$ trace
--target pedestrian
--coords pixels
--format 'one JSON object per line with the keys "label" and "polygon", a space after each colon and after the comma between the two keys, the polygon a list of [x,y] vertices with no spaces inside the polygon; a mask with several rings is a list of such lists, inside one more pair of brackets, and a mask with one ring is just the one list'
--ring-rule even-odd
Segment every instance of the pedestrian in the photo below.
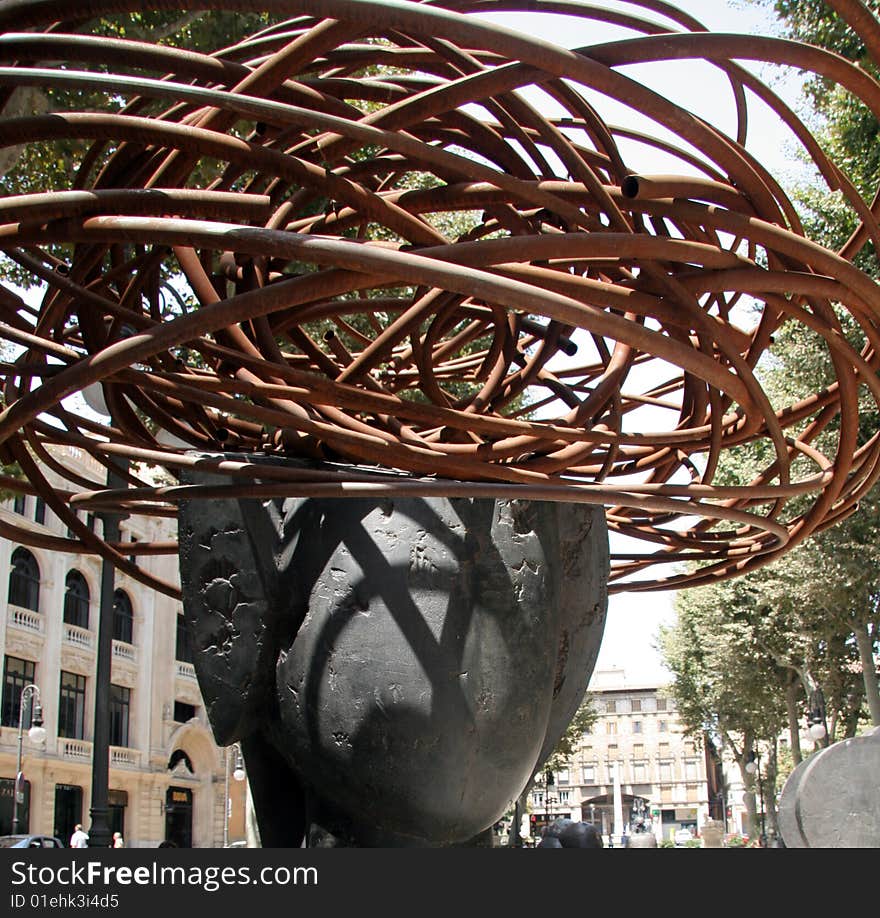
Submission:
{"label": "pedestrian", "polygon": [[88,847],[89,836],[84,832],[81,824],[76,824],[74,831],[70,839],[70,848],[84,848]]}
{"label": "pedestrian", "polygon": [[123,837],[119,831],[113,832],[112,848],[125,848]]}

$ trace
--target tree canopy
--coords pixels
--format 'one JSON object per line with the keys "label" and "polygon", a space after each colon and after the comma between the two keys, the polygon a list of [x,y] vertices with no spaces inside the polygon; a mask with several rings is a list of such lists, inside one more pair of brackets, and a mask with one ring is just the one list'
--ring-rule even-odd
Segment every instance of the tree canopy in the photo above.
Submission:
{"label": "tree canopy", "polygon": [[[857,512],[822,530],[778,562],[736,580],[681,593],[676,598],[677,624],[662,633],[662,655],[675,676],[674,693],[683,721],[692,733],[705,730],[725,743],[743,770],[753,748],[763,749],[768,757],[767,782],[775,785],[778,752],[777,739],[788,725],[792,766],[801,759],[800,731],[821,690],[831,740],[851,736],[868,721],[880,725],[880,706],[874,654],[880,632],[880,496],[876,488],[863,496]],[[816,78],[804,83],[804,101],[819,140],[870,204],[880,175],[880,126],[872,113],[837,86]],[[774,361],[758,369],[772,402],[823,390],[833,379],[832,355],[801,327],[789,322],[775,334]],[[872,67],[864,46],[829,5],[819,0],[762,0],[777,13],[784,35],[824,46],[866,67]],[[854,220],[835,195],[812,182],[799,187],[795,196],[810,234],[825,244],[842,248],[855,230]],[[731,456],[723,472],[730,481],[750,480],[756,464],[747,449]],[[864,443],[880,426],[876,412],[865,409],[859,420],[859,439]],[[870,243],[856,256],[862,268],[880,278],[876,253]],[[845,323],[841,331],[864,353],[870,345]],[[834,420],[817,437],[817,443],[832,444],[839,430]],[[876,14],[880,1],[865,4]]]}

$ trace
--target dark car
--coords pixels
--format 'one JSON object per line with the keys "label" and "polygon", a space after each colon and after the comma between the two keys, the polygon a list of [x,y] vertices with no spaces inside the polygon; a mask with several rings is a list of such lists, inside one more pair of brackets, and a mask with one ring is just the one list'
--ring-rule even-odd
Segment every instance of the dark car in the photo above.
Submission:
{"label": "dark car", "polygon": [[12,835],[0,836],[0,848],[64,848],[65,846],[61,840],[57,837],[42,835],[28,835],[21,834],[17,835]]}

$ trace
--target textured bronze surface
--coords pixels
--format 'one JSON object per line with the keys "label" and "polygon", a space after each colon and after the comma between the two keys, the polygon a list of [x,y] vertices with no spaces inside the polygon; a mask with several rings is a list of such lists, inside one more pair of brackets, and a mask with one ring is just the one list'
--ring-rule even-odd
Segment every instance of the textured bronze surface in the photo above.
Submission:
{"label": "textured bronze surface", "polygon": [[[4,523],[3,536],[100,553],[149,584],[174,593],[90,532],[73,511],[111,507],[172,516],[181,497],[353,495],[511,497],[604,504],[610,531],[645,543],[613,554],[611,590],[671,588],[702,583],[755,568],[851,512],[878,477],[878,438],[858,441],[859,401],[878,403],[878,285],[853,263],[866,244],[880,238],[876,203],[864,202],[799,119],[748,66],[756,61],[823,74],[880,113],[880,85],[863,69],[816,48],[762,36],[713,34],[673,7],[647,0],[613,8],[551,0],[417,3],[394,0],[196,0],[187,10],[221,9],[292,17],[208,54],[98,32],[98,18],[142,9],[173,10],[170,2],[9,0],[0,6],[0,150],[76,139],[81,152],[68,188],[0,198],[0,249],[45,286],[39,298],[0,288],[0,336],[6,343],[0,447],[74,533],[68,541]],[[810,241],[778,180],[749,152],[748,107],[758,99],[786,123],[859,226],[840,252]],[[195,463],[230,478],[226,487],[162,486],[134,473],[127,492],[87,478],[52,487],[35,462],[54,443],[178,471]],[[823,342],[837,382],[794,403],[773,401],[755,374],[759,361],[772,362],[773,335],[788,321]],[[716,126],[654,90],[647,70],[625,66],[674,60],[717,68],[727,80]],[[217,450],[352,462],[363,471],[313,474],[187,457],[186,450]],[[526,10],[558,22],[553,36],[564,42],[572,19],[617,25],[621,39],[570,50],[497,13]],[[880,26],[858,1],[832,3],[876,54]],[[100,383],[111,421],[73,411],[67,397]],[[718,474],[728,450],[753,449],[755,476],[739,482]],[[641,175],[631,164],[646,147],[666,153],[667,175]],[[17,104],[35,86],[56,108],[37,115]],[[619,128],[604,108],[611,99],[641,119]],[[842,332],[841,317],[852,318],[867,343],[858,351]],[[104,100],[97,112],[79,102],[81,89]],[[655,564],[701,562],[669,575]],[[408,472],[406,478],[372,474],[374,467]],[[138,552],[173,551],[174,545],[143,545]]]}

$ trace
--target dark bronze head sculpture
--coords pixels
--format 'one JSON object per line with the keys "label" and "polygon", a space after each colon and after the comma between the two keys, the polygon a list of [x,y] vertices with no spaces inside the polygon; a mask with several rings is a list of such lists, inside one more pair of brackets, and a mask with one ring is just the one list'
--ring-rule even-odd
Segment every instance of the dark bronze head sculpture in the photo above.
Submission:
{"label": "dark bronze head sculpture", "polygon": [[[814,47],[756,36],[716,35],[668,5],[634,1],[624,8],[532,1],[531,15],[560,18],[552,43],[508,16],[525,5],[510,1],[421,3],[404,0],[196,0],[187,10],[205,14],[179,28],[170,2],[10,0],[0,7],[0,161],[13,175],[23,151],[47,151],[70,165],[51,186],[36,172],[15,180],[0,204],[0,248],[18,274],[44,286],[36,299],[8,284],[0,297],[0,338],[6,344],[0,457],[21,467],[28,482],[5,482],[41,495],[71,530],[64,540],[5,525],[3,535],[56,549],[92,550],[158,589],[177,595],[176,585],[157,581],[88,529],[76,510],[175,513],[181,501],[203,515],[219,500],[259,502],[266,533],[305,513],[317,544],[331,504],[348,497],[416,519],[429,507],[442,524],[450,559],[491,573],[471,551],[481,507],[497,526],[514,501],[542,519],[536,538],[545,557],[560,532],[603,511],[610,533],[629,537],[611,559],[610,591],[696,585],[756,568],[849,513],[878,478],[878,438],[857,442],[858,398],[878,400],[878,286],[853,263],[863,246],[880,238],[876,215],[793,112],[746,65],[756,60],[820,73],[880,113],[880,86],[867,71]],[[199,671],[221,742],[262,724],[267,761],[294,735],[303,781],[315,789],[325,775],[343,776],[310,758],[320,746],[292,694],[276,709],[279,688],[303,678],[301,652],[320,658],[330,623],[308,631],[314,592],[290,602],[285,624],[267,614],[232,655],[243,708],[226,711],[218,673],[204,661]],[[810,241],[780,183],[749,151],[748,103],[753,96],[770,106],[853,213],[858,228],[840,252]],[[774,404],[755,374],[783,323],[798,323],[825,345],[838,382],[792,403]],[[732,127],[711,123],[635,76],[627,65],[674,59],[706,63],[724,75]],[[118,488],[75,475],[67,488],[52,487],[36,460],[65,475],[50,452],[54,443],[78,447],[99,459],[164,466],[185,483],[158,483],[131,467]],[[187,606],[207,661],[211,640],[236,621],[227,570],[194,586]],[[531,772],[554,730],[547,705],[527,754],[505,769],[512,786]],[[832,3],[876,57],[880,30],[857,0]],[[620,38],[570,50],[565,22],[615,25]],[[755,478],[718,483],[717,472],[727,450],[754,449]],[[672,165],[662,174],[643,174],[631,165],[634,149],[660,151]],[[358,754],[378,756],[380,697]],[[617,127],[602,108],[606,99],[629,107],[638,120]],[[841,332],[841,310],[869,342],[859,353]],[[564,641],[555,625],[547,629],[548,659],[561,666]],[[426,708],[407,712],[423,743],[434,728]],[[492,603],[470,595],[474,621],[497,623]],[[102,396],[102,415],[76,411],[71,396]],[[443,710],[475,700],[443,681]],[[584,686],[595,655],[585,643],[576,681]],[[313,590],[337,568],[327,545]],[[271,580],[289,578],[283,538]],[[567,585],[550,577],[546,592],[554,604]],[[320,817],[343,833],[349,812]],[[473,833],[473,825],[434,835],[444,841]],[[835,446],[820,452],[818,438],[831,430]],[[339,758],[354,737],[341,728],[338,751]],[[653,567],[691,561],[671,576]],[[363,802],[369,786],[345,790]],[[502,592],[520,589],[508,572]]]}
{"label": "dark bronze head sculpture", "polygon": [[579,848],[598,849],[604,846],[601,834],[593,824],[581,821],[575,821],[569,818],[560,817],[543,829],[541,840],[538,844],[537,848]]}
{"label": "dark bronze head sculpture", "polygon": [[[559,739],[583,697],[599,649],[607,599],[608,541],[601,510],[572,503],[431,498],[184,502],[180,515],[181,565],[186,613],[193,625],[200,684],[218,742],[242,741],[264,845],[297,846],[304,834],[342,845],[466,844],[497,821]],[[261,768],[266,777],[254,786],[254,773]]]}

